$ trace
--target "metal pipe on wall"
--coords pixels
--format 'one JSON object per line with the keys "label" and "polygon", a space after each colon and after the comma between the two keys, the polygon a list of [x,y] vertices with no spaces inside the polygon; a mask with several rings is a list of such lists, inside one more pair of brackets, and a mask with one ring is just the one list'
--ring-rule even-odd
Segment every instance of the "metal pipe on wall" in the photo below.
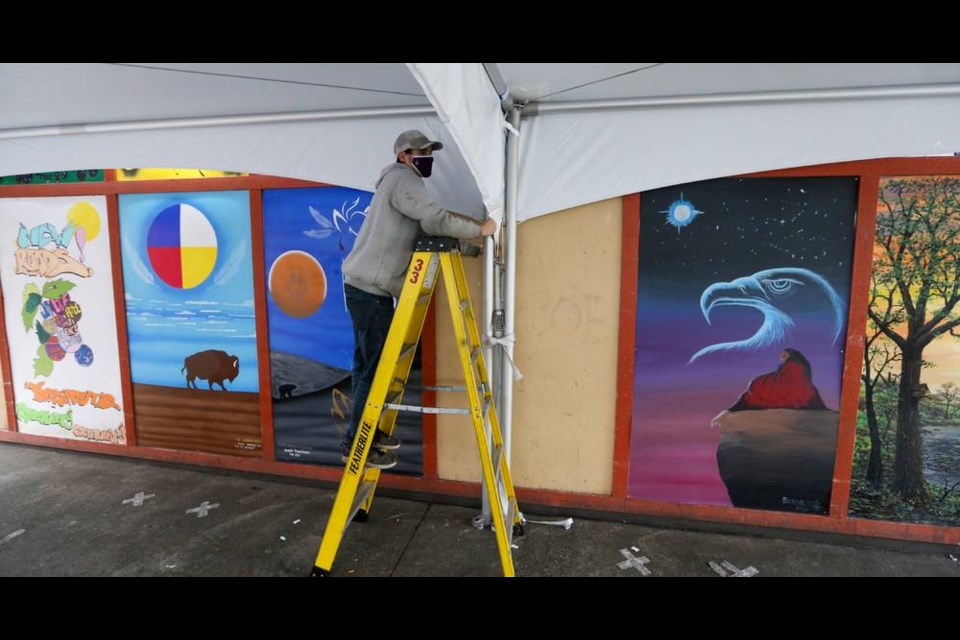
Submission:
{"label": "metal pipe on wall", "polygon": [[[505,352],[501,369],[502,403],[499,414],[503,428],[504,452],[508,465],[511,459],[513,375],[515,325],[517,223],[517,212],[519,149],[519,134],[511,132],[507,138],[506,161],[506,179],[504,261],[505,267],[504,290],[504,337],[507,341],[504,345]],[[519,133],[521,124],[521,107],[515,105],[509,114],[511,126]]]}

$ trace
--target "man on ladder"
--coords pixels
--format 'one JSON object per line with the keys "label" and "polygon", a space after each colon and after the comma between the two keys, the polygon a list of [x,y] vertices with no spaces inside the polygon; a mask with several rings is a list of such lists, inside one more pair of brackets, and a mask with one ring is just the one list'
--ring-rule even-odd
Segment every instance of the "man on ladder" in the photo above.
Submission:
{"label": "man on ladder", "polygon": [[[417,131],[403,132],[394,145],[398,162],[384,171],[354,249],[344,265],[346,295],[357,338],[351,431],[342,446],[346,465],[311,575],[328,576],[344,533],[352,520],[366,521],[382,470],[398,463],[391,450],[400,445],[392,436],[398,411],[465,414],[471,417],[492,516],[492,524],[505,577],[515,575],[511,551],[513,534],[523,535],[523,518],[517,503],[483,353],[483,345],[464,272],[460,251],[472,252],[456,239],[493,234],[497,225],[491,220],[481,223],[452,214],[429,202],[421,178],[431,175],[432,151],[441,145]],[[449,388],[466,392],[470,408],[421,407],[403,404],[404,394],[429,305],[442,280],[466,386]],[[398,298],[395,312],[392,298]]]}
{"label": "man on ladder", "polygon": [[[465,239],[493,235],[497,226],[493,218],[482,222],[444,210],[432,202],[422,181],[432,174],[433,151],[442,149],[442,143],[430,140],[418,130],[409,130],[400,134],[394,144],[395,162],[382,171],[366,218],[352,250],[343,264],[346,303],[353,323],[355,347],[352,375],[352,413],[350,426],[341,444],[341,458],[347,462],[394,313],[394,298],[399,298],[417,239],[421,233]],[[369,468],[388,469],[397,465],[397,456],[391,452],[402,444],[393,436],[377,430],[365,463]]]}

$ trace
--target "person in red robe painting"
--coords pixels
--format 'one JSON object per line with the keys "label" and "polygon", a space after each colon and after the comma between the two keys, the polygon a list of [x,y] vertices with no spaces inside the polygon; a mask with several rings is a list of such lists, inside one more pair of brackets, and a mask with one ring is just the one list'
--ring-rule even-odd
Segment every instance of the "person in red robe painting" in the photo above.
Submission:
{"label": "person in red robe painting", "polygon": [[827,409],[812,381],[811,367],[808,360],[797,350],[788,348],[781,353],[781,364],[776,371],[763,374],[754,378],[735,404],[722,412],[711,421],[711,426],[717,427],[725,416],[732,412],[751,410],[778,409],[811,410],[823,410]]}

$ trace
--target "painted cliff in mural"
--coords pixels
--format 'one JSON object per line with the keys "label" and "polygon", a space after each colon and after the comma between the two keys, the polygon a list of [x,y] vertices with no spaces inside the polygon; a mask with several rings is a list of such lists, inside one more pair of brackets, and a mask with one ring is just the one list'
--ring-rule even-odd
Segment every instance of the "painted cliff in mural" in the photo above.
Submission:
{"label": "painted cliff in mural", "polygon": [[766,179],[722,179],[661,189],[641,194],[635,380],[629,496],[652,500],[822,514],[829,508],[835,453],[844,335],[848,303],[857,181],[845,178],[774,178]]}

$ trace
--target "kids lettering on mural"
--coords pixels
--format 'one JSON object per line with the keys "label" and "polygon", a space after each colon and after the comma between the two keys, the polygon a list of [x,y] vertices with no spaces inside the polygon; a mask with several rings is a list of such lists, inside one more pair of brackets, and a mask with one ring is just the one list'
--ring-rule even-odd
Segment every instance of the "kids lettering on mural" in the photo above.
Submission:
{"label": "kids lettering on mural", "polygon": [[[15,252],[16,267],[14,273],[33,276],[52,277],[68,273],[84,277],[91,277],[94,270],[84,264],[83,249],[86,237],[86,229],[70,219],[60,232],[51,223],[44,223],[27,229],[21,222],[17,240],[18,248]],[[73,258],[66,249],[72,240],[76,243],[79,259]],[[51,244],[54,249],[47,249]]]}

